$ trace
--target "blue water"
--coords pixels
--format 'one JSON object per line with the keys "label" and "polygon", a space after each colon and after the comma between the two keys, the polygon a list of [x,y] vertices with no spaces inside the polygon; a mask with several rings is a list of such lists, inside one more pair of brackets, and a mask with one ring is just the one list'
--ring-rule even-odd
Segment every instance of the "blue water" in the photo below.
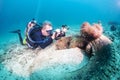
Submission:
{"label": "blue water", "polygon": [[[17,29],[21,28],[24,32],[24,28],[25,28],[27,23],[33,18],[34,18],[39,22],[43,22],[44,20],[48,20],[52,22],[54,27],[61,26],[59,25],[66,24],[71,25],[81,25],[82,22],[87,21],[92,22],[90,23],[96,22],[101,19],[102,23],[107,23],[110,21],[119,21],[120,17],[120,0],[91,0],[93,1],[87,0],[18,0],[0,0],[0,23],[1,27],[0,32],[1,33],[0,36],[4,36],[4,37],[8,36],[7,32],[10,30]],[[9,36],[14,36],[10,34],[9,34]],[[77,27],[79,27],[80,26],[76,26]],[[74,26],[74,28],[76,27]]]}
{"label": "blue water", "polygon": [[33,18],[37,19],[40,22],[46,20],[46,19],[51,21],[55,25],[66,23],[67,24],[80,24],[80,22],[88,21],[93,22],[98,20],[107,21],[118,21],[120,17],[120,1],[118,0],[91,0],[93,1],[85,0],[51,0],[52,1],[46,0],[19,0],[21,1],[15,0],[11,0],[13,1],[7,0],[0,0],[0,20],[1,24],[3,28],[3,29],[7,27],[3,27],[3,26],[7,25],[5,26],[11,27],[11,25],[15,24],[26,23]]}
{"label": "blue water", "polygon": [[[13,41],[18,39],[17,35],[13,34],[10,34],[9,31],[17,29],[21,29],[23,33],[23,37],[24,35],[24,30],[28,22],[33,18],[34,18],[40,23],[44,21],[44,20],[48,20],[52,22],[54,28],[56,28],[61,25],[64,24],[70,25],[70,28],[73,29],[78,29],[83,22],[87,21],[91,23],[97,22],[97,21],[101,20],[102,24],[106,24],[110,21],[112,21],[120,23],[120,0],[0,0],[0,37],[0,44],[5,43],[12,40]],[[104,28],[107,28],[107,26],[104,26]]]}
{"label": "blue water", "polygon": [[49,20],[53,23],[54,27],[56,27],[62,24],[66,24],[71,25],[80,24],[85,21],[88,21],[92,23],[97,21],[100,20],[105,23],[109,22],[110,21],[119,21],[120,17],[120,0],[91,0],[93,1],[87,0],[18,0],[0,0],[0,22],[1,28],[0,30],[1,34],[0,35],[3,35],[8,32],[7,31],[12,29],[15,28],[20,28],[24,29],[27,23],[33,18],[35,18],[38,22],[42,22],[45,20]]}

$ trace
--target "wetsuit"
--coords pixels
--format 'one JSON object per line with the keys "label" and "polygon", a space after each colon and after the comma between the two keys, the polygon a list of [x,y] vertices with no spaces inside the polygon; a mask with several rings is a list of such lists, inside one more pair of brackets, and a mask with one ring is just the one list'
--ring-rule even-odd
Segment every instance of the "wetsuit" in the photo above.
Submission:
{"label": "wetsuit", "polygon": [[[53,42],[53,39],[50,36],[46,37],[42,35],[42,33],[41,33],[41,29],[34,29],[32,31],[31,30],[29,35],[31,39],[31,40],[29,38],[26,39],[27,42],[27,41],[30,47],[35,48],[37,47],[40,46],[41,48],[44,48],[46,47],[49,45]],[[31,40],[32,40],[32,41]]]}
{"label": "wetsuit", "polygon": [[[26,40],[27,44],[29,47],[34,49],[38,47],[39,46],[43,49],[44,48],[51,44],[53,41],[53,40],[50,36],[46,37],[42,35],[41,30],[41,28],[32,28],[34,29],[30,29],[32,30],[30,31],[28,36],[26,36]],[[10,31],[10,33],[17,33],[18,34],[21,45],[26,45],[23,43],[23,39],[21,35],[21,30],[16,30],[14,31]]]}

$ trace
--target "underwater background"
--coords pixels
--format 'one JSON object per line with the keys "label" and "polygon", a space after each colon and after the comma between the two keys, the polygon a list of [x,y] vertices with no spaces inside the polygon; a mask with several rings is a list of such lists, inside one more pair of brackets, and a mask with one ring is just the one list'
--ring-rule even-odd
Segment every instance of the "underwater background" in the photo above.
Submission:
{"label": "underwater background", "polygon": [[[48,75],[48,74],[44,72],[47,70],[43,70],[43,72],[38,73],[40,72],[35,73],[37,74],[37,78],[35,74],[34,74],[29,77],[22,77],[16,74],[12,74],[12,70],[11,72],[7,70],[7,69],[2,63],[4,59],[1,58],[8,53],[10,52],[9,48],[15,48],[16,46],[15,44],[19,45],[19,43],[18,36],[14,34],[8,33],[13,30],[19,29],[22,31],[22,35],[24,38],[24,33],[26,26],[30,20],[31,21],[34,17],[36,19],[38,23],[42,23],[43,21],[48,20],[52,22],[53,26],[54,29],[59,28],[62,24],[66,24],[68,25],[70,29],[68,32],[68,34],[76,34],[76,32],[79,32],[81,24],[87,21],[91,23],[91,24],[96,23],[100,20],[103,26],[103,29],[107,31],[106,34],[111,38],[115,38],[113,46],[115,45],[117,50],[109,53],[112,53],[117,54],[116,62],[117,60],[117,62],[115,65],[119,64],[120,66],[120,59],[118,59],[120,55],[119,52],[119,44],[120,46],[119,41],[120,32],[112,33],[111,29],[110,31],[111,24],[116,25],[117,30],[119,31],[120,27],[120,0],[0,0],[0,59],[0,80],[58,80],[59,78],[53,78],[46,76],[49,78],[44,78],[47,77],[43,75]],[[120,68],[116,70],[119,71],[119,72],[115,72],[115,74],[113,75],[117,74],[117,76],[112,76],[113,74],[108,75],[106,76],[111,76],[113,77],[107,78],[105,77],[106,75],[101,77],[100,79],[98,76],[100,75],[96,74],[96,75],[99,78],[91,78],[91,79],[88,77],[84,79],[78,76],[76,77],[69,77],[70,74],[63,80],[119,80],[120,78],[119,73],[120,75]],[[71,75],[76,75],[79,73],[75,72],[75,73]],[[74,66],[71,67],[73,68],[68,68],[74,70],[73,67],[76,67]],[[45,74],[39,76],[38,74],[42,74],[43,73]],[[61,67],[57,69],[56,70],[62,69],[61,68]],[[83,75],[80,76],[86,75],[85,72]],[[6,77],[10,75],[12,77]],[[87,71],[88,70],[83,71],[83,72]],[[49,76],[53,76],[52,74]],[[15,46],[11,45],[14,44]],[[105,78],[103,79],[102,78],[102,77]],[[77,68],[79,67],[78,65]],[[111,71],[112,73],[112,68]]]}
{"label": "underwater background", "polygon": [[101,24],[106,24],[111,21],[113,21],[120,22],[119,20],[120,18],[120,0],[91,0],[93,1],[85,0],[28,0],[11,0],[13,1],[7,0],[0,0],[0,24],[1,22],[0,36],[5,37],[1,39],[0,42],[7,40],[9,40],[6,38],[13,38],[11,37],[15,35],[9,34],[8,35],[8,31],[16,29],[21,29],[24,33],[24,30],[27,24],[30,20],[34,18],[40,23],[44,21],[44,20],[48,20],[52,22],[53,23],[53,27],[55,28],[62,25],[62,24],[66,24],[70,26],[70,27],[77,28],[75,27],[79,28],[81,24],[82,23],[86,21],[93,23],[99,21],[99,20],[103,23]]}

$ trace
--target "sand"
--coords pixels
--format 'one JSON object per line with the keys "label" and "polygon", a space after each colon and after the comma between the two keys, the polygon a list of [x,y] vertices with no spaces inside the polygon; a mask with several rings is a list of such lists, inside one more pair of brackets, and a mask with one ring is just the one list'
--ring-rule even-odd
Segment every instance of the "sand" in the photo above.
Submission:
{"label": "sand", "polygon": [[[82,67],[86,64],[87,64],[88,60],[89,59],[85,56],[83,51],[77,48],[74,48],[62,50],[55,50],[55,48],[54,44],[51,45],[45,49],[42,50],[38,48],[39,49],[33,50],[29,49],[28,50],[26,46],[22,46],[18,44],[17,44],[13,46],[12,47],[12,48],[7,51],[8,53],[5,58],[4,62],[2,62],[6,68],[14,74],[19,75],[17,76],[28,77],[32,74],[30,73],[33,73],[39,70],[40,71],[49,69],[49,72],[49,73],[53,73],[55,71],[59,71],[53,74],[60,74],[68,72],[74,71],[81,68]],[[52,68],[50,69],[48,68]],[[43,76],[45,76],[44,74]]]}

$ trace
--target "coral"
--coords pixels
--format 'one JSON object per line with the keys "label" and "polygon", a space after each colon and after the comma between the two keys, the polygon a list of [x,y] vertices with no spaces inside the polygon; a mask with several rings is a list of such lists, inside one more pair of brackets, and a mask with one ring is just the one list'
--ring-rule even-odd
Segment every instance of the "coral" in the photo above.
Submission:
{"label": "coral", "polygon": [[65,37],[60,39],[61,40],[57,40],[56,44],[56,48],[57,50],[64,49],[79,47],[81,49],[82,49],[89,54],[92,55],[94,54],[95,56],[95,52],[99,50],[103,47],[107,45],[112,43],[112,41],[104,35],[103,34],[103,29],[101,25],[97,24],[90,25],[88,22],[86,22],[82,24],[81,28],[80,32],[81,30],[81,32],[80,36]]}
{"label": "coral", "polygon": [[92,25],[92,26],[87,22],[83,23],[83,25],[81,27],[81,31],[80,31],[82,36],[87,40],[90,41],[94,40],[98,38],[102,35],[103,30],[101,25],[97,24]]}
{"label": "coral", "polygon": [[83,49],[84,50],[88,53],[94,53],[94,52],[99,50],[100,49],[104,46],[112,43],[110,39],[103,35],[103,29],[101,25],[97,24],[90,25],[88,22],[86,22],[82,24],[81,29],[81,37],[80,38],[82,39],[80,43],[79,44],[79,48]]}
{"label": "coral", "polygon": [[63,37],[60,39],[56,41],[55,45],[57,50],[67,49],[71,48],[75,48],[78,47],[81,41],[80,38],[80,36],[71,36],[69,37]]}
{"label": "coral", "polygon": [[[101,49],[103,47],[112,43],[112,41],[110,39],[103,35],[101,35],[101,36],[93,41],[89,42],[86,47],[85,50],[87,53],[94,54],[95,56],[94,52],[95,53]],[[92,50],[92,51],[91,52],[91,50]]]}
{"label": "coral", "polygon": [[69,47],[71,39],[71,37],[62,37],[61,39],[57,40],[55,46],[56,44],[56,49],[58,50],[70,48]]}

